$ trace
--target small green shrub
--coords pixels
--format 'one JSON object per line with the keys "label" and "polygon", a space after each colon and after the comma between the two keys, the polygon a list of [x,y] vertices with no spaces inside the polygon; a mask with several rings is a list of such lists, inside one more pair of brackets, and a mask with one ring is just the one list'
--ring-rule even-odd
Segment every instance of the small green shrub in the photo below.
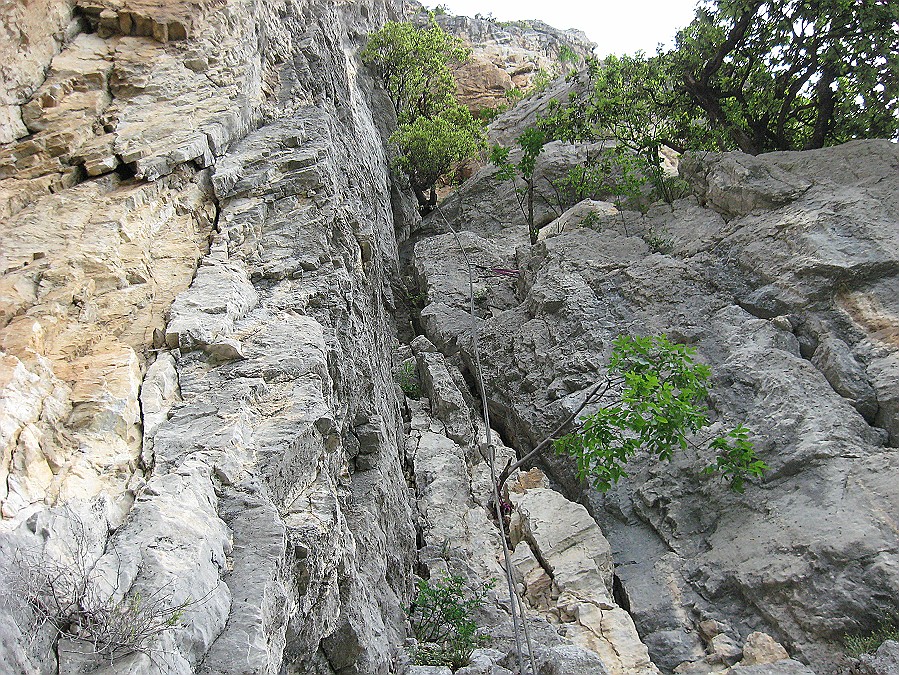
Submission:
{"label": "small green shrub", "polygon": [[564,44],[560,46],[559,54],[559,58],[562,63],[569,63],[573,65],[578,65],[581,61],[581,59],[570,46]]}
{"label": "small green shrub", "polygon": [[500,115],[509,109],[509,105],[504,103],[492,108],[483,108],[472,114],[474,117],[485,125],[490,123],[496,119]]}
{"label": "small green shrub", "polygon": [[589,228],[593,228],[595,229],[600,220],[599,214],[595,211],[591,211],[586,214],[581,222],[581,226]]}
{"label": "small green shrub", "polygon": [[[626,475],[625,467],[629,459],[639,451],[647,451],[661,461],[670,461],[676,449],[686,450],[695,435],[709,425],[708,410],[703,402],[707,397],[711,371],[707,366],[693,362],[694,348],[670,342],[665,336],[634,337],[623,335],[616,339],[608,368],[609,376],[605,392],[614,398],[594,413],[581,418],[578,429],[554,441],[555,452],[567,454],[575,459],[579,477],[590,482],[597,490],[606,491]],[[707,447],[717,453],[715,460],[704,469],[702,473],[720,473],[734,491],[743,492],[746,479],[760,476],[769,467],[758,459],[748,438],[749,430],[741,426],[710,441]]]}
{"label": "small green shrub", "polygon": [[542,68],[540,68],[537,72],[532,80],[530,90],[528,91],[528,95],[532,95],[541,93],[547,89],[553,80],[553,78],[549,72]]}
{"label": "small green shrub", "polygon": [[853,635],[845,637],[844,642],[847,652],[850,656],[857,657],[863,654],[876,652],[882,643],[888,640],[892,640],[899,641],[899,626],[895,621],[887,620],[880,623],[877,628],[867,633]]}
{"label": "small green shrub", "polygon": [[517,87],[513,87],[506,91],[505,95],[508,100],[514,104],[525,97],[525,92],[521,89]]}
{"label": "small green shrub", "polygon": [[657,231],[652,229],[642,237],[652,252],[657,253],[668,254],[672,252],[674,248],[674,239],[664,231]]}
{"label": "small green shrub", "polygon": [[420,382],[417,373],[415,362],[410,360],[403,363],[394,373],[394,380],[400,387],[403,392],[408,398],[419,399],[422,394]]}
{"label": "small green shrub", "polygon": [[467,665],[473,650],[488,643],[490,637],[478,632],[477,624],[472,618],[472,613],[482,607],[493,582],[487,583],[474,590],[467,592],[464,586],[464,578],[458,575],[446,576],[434,584],[422,579],[418,584],[418,596],[408,612],[414,636],[419,643],[410,649],[410,656],[417,665],[447,666],[455,670]]}

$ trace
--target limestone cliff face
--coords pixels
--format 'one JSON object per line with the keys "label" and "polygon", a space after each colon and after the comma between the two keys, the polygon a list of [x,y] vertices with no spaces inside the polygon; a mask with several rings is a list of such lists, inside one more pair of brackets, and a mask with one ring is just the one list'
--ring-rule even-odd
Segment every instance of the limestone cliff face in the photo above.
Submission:
{"label": "limestone cliff face", "polygon": [[[390,371],[394,339],[389,316],[396,251],[394,224],[404,222],[404,201],[393,197],[380,127],[390,127],[389,104],[359,72],[355,53],[369,32],[395,14],[389,2],[245,2],[53,2],[14,6],[3,28],[17,39],[5,59],[0,186],[2,209],[0,304],[0,490],[4,568],[14,575],[17,554],[82,558],[101,597],[163,589],[167,597],[193,600],[183,626],[165,633],[159,648],[115,662],[127,672],[387,672],[402,638],[415,536],[399,456],[403,425]],[[44,653],[34,649],[48,634],[4,612],[2,672],[74,672],[92,661],[72,644]],[[72,523],[89,536],[72,539]]]}
{"label": "limestone cliff face", "polygon": [[[510,103],[506,95],[512,88],[524,91],[530,89],[539,75],[553,80],[574,66],[563,59],[563,52],[567,49],[580,60],[592,55],[595,46],[583,32],[574,29],[560,30],[537,20],[525,20],[513,22],[501,22],[491,18],[474,18],[443,13],[434,16],[435,21],[448,33],[462,39],[472,52],[468,62],[452,67],[460,100],[474,112]],[[404,0],[404,12],[409,19],[421,23],[428,21],[430,16],[418,0]]]}

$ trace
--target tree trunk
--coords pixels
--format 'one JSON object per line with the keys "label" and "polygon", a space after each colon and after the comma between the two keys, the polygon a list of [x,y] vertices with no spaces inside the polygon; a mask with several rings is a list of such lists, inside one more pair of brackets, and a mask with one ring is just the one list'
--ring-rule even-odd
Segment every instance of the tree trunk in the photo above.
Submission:
{"label": "tree trunk", "polygon": [[836,74],[833,68],[827,66],[816,86],[817,104],[817,116],[815,126],[811,136],[803,149],[816,149],[824,147],[826,136],[831,124],[835,108],[835,97],[831,85],[836,78]]}
{"label": "tree trunk", "polygon": [[745,131],[734,125],[728,120],[717,96],[711,88],[697,80],[691,73],[687,72],[682,76],[685,89],[705,112],[709,115],[710,121],[720,124],[726,129],[728,134],[741,151],[753,155],[759,154],[761,150],[754,141]]}
{"label": "tree trunk", "polygon": [[534,222],[534,181],[533,176],[527,177],[527,197],[528,219],[528,225],[530,241],[532,245],[536,244],[538,240],[538,232]]}

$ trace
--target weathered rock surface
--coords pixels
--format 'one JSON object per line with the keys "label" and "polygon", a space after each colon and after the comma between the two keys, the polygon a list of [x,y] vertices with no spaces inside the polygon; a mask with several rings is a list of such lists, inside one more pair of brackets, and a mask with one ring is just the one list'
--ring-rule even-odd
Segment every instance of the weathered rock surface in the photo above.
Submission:
{"label": "weathered rock surface", "polygon": [[61,193],[45,196],[1,222],[0,255],[6,273],[0,279],[0,347],[6,354],[4,397],[12,405],[0,415],[3,432],[0,493],[5,518],[26,512],[31,504],[76,496],[88,498],[105,490],[121,496],[139,464],[141,445],[141,416],[138,399],[143,367],[158,334],[165,325],[165,314],[174,297],[188,286],[215,215],[206,175],[180,171],[154,184],[120,180],[115,175],[81,184]]}
{"label": "weathered rock surface", "polygon": [[395,339],[388,314],[396,255],[394,212],[400,220],[410,211],[392,195],[382,135],[391,123],[389,104],[359,70],[354,51],[395,6],[377,1],[341,5],[301,1],[141,3],[79,3],[70,32],[71,3],[37,3],[53,19],[37,31],[30,13],[15,14],[4,27],[35,39],[8,79],[15,98],[3,101],[0,191],[3,196],[0,296],[0,473],[4,521],[0,560],[7,567],[19,549],[55,550],[72,539],[66,519],[89,525],[84,571],[110,604],[161,596],[168,605],[188,602],[183,618],[140,653],[104,661],[76,640],[55,644],[46,630],[33,641],[25,623],[2,622],[3,672],[256,673],[390,673],[405,632],[403,607],[411,591],[414,531],[400,453],[403,431],[389,364]]}
{"label": "weathered rock surface", "polygon": [[887,640],[880,646],[874,654],[866,654],[861,656],[859,663],[854,666],[851,672],[855,675],[892,675],[899,672],[899,642],[892,640]]}
{"label": "weathered rock surface", "polygon": [[[586,387],[601,373],[611,341],[618,333],[665,333],[697,347],[700,358],[712,366],[718,384],[711,402],[721,425],[748,424],[762,458],[772,467],[762,482],[738,496],[718,481],[697,476],[704,459],[690,452],[661,467],[638,461],[629,466],[631,478],[604,495],[581,491],[564,461],[545,458],[555,477],[585,499],[611,543],[618,576],[641,634],[665,670],[714,652],[712,642],[698,639],[697,622],[715,618],[725,626],[723,633],[738,646],[752,631],[765,630],[824,674],[840,667],[840,636],[868,623],[899,593],[899,547],[889,515],[899,508],[892,485],[899,474],[895,420],[899,252],[899,152],[890,141],[866,141],[813,152],[693,157],[682,163],[698,197],[652,208],[645,218],[626,211],[550,237],[530,248],[515,197],[484,168],[441,209],[452,224],[465,230],[463,241],[472,258],[519,271],[518,278],[485,279],[481,331],[491,410],[506,439],[521,450],[532,446],[578,403]],[[459,317],[466,294],[451,235],[437,235],[417,242],[414,265],[420,289],[429,295],[420,323],[438,346],[472,364]],[[655,252],[660,235],[670,240],[669,253]],[[539,223],[552,221],[550,208],[538,212]],[[565,160],[551,147],[547,159]],[[423,225],[440,230],[434,216]]]}
{"label": "weathered rock surface", "polygon": [[605,670],[610,674],[653,675],[660,671],[651,663],[646,647],[639,638],[632,619],[613,599],[612,559],[610,546],[586,508],[572,503],[559,493],[545,488],[524,489],[523,494],[510,493],[515,508],[510,534],[517,551],[523,545],[532,552],[547,576],[538,575],[530,584],[524,574],[526,597],[536,581],[538,588],[550,580],[549,601],[541,608],[561,624],[561,632],[575,643],[598,654]]}
{"label": "weathered rock surface", "polygon": [[[420,523],[418,562],[433,580],[445,574],[461,575],[471,589],[493,580],[495,585],[489,592],[489,603],[479,612],[478,624],[491,635],[491,654],[483,649],[461,673],[501,675],[518,666],[504,570],[504,556],[493,512],[493,481],[486,456],[487,438],[472,425],[470,410],[445,358],[421,335],[412,344],[427,403],[408,401],[411,415],[406,454],[412,466]],[[531,635],[535,664],[539,673],[592,673],[607,675],[657,674],[629,616],[612,598],[612,563],[610,546],[586,509],[543,485],[542,475],[538,473],[511,476],[513,509],[509,530],[513,579],[519,593],[531,607],[524,611]],[[505,466],[513,452],[499,442],[495,449],[497,467]]]}
{"label": "weathered rock surface", "polygon": [[[15,673],[389,673],[405,668],[406,616],[415,573],[461,572],[472,586],[504,576],[502,547],[491,513],[492,484],[484,432],[466,387],[471,370],[468,276],[454,236],[429,236],[415,245],[414,276],[428,303],[416,320],[428,336],[400,357],[415,363],[429,403],[402,402],[393,378],[396,241],[408,232],[413,210],[390,179],[383,141],[394,124],[390,108],[354,56],[368,31],[404,12],[392,1],[39,0],[0,8],[0,507],[0,671]],[[696,475],[704,460],[690,453],[663,467],[634,462],[632,480],[604,496],[580,491],[564,461],[547,462],[563,495],[536,473],[512,477],[517,538],[511,561],[541,673],[753,673],[809,673],[791,654],[826,674],[841,664],[833,644],[889,609],[899,590],[896,530],[899,421],[898,151],[886,142],[853,143],[819,152],[687,157],[682,166],[697,195],[640,217],[598,201],[567,208],[547,183],[595,148],[553,143],[539,159],[537,214],[544,240],[530,248],[512,183],[496,183],[486,168],[442,207],[477,267],[475,295],[492,418],[510,444],[527,449],[573,407],[603,365],[610,340],[621,331],[664,332],[694,345],[715,370],[719,387],[712,402],[720,425],[747,421],[772,472],[741,496]],[[79,570],[97,603],[126,608],[154,596],[185,613],[140,650],[108,661],[82,640],[57,640],[23,600],[22,578],[55,566]],[[590,50],[580,35],[545,28],[439,16],[447,28],[472,42],[476,59],[461,86],[472,107],[491,105],[557,63],[562,45]],[[507,675],[517,669],[508,598],[499,584],[478,619],[495,643],[475,654],[464,675]],[[528,116],[568,85],[557,83],[498,119],[492,137],[508,142]],[[889,643],[862,665],[889,672]],[[498,463],[514,452],[497,442]]]}

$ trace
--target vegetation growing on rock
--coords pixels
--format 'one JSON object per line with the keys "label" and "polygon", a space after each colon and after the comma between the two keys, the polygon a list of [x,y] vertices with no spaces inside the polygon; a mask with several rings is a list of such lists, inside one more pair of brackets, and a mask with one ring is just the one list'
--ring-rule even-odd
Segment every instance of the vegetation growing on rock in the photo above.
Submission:
{"label": "vegetation growing on rock", "polygon": [[409,611],[413,634],[418,642],[410,651],[414,661],[419,665],[446,666],[456,670],[467,664],[474,649],[489,642],[489,636],[481,633],[471,615],[482,607],[492,583],[485,584],[473,591],[466,591],[464,577],[451,574],[432,584],[425,580],[419,580],[417,597]]}
{"label": "vegetation growing on rock", "polygon": [[[647,451],[661,461],[670,461],[678,449],[685,452],[689,446],[702,451],[702,445],[715,452],[715,459],[702,470],[704,474],[719,473],[736,492],[744,492],[746,480],[761,476],[769,467],[757,457],[749,436],[749,430],[741,425],[725,433],[699,441],[699,436],[710,424],[709,411],[704,402],[709,394],[710,367],[694,361],[695,348],[671,342],[664,335],[641,337],[622,335],[615,340],[607,377],[596,384],[586,395],[580,407],[547,438],[519,461],[506,467],[500,478],[500,484],[516,469],[533,460],[550,442],[556,453],[570,455],[576,463],[578,477],[603,492],[626,476],[626,463],[640,451]],[[588,406],[598,406],[595,411],[580,418],[572,432],[556,437]]]}
{"label": "vegetation growing on rock", "polygon": [[390,22],[372,34],[361,58],[376,70],[393,104],[397,119],[397,129],[390,138],[398,153],[393,166],[405,173],[417,198],[420,209],[425,213],[433,209],[437,202],[436,181],[455,165],[476,153],[485,144],[482,125],[456,100],[454,79],[448,67],[451,62],[461,63],[469,57],[460,39],[449,35],[433,19],[428,26],[420,28],[408,22]]}
{"label": "vegetation growing on rock", "polygon": [[[652,195],[670,202],[681,194],[683,186],[663,172],[663,147],[680,153],[689,150],[739,150],[754,155],[767,151],[813,149],[861,138],[892,138],[899,134],[899,35],[894,28],[899,20],[899,5],[883,0],[867,3],[832,0],[811,4],[790,0],[708,0],[699,6],[693,22],[677,34],[676,48],[653,55],[612,56],[588,62],[586,68],[570,77],[575,86],[566,102],[551,101],[546,114],[535,122],[543,141],[607,142],[606,147],[584,166],[587,173],[598,167],[609,178],[594,186],[594,191],[626,196],[634,204],[650,188]],[[541,152],[527,145],[536,137],[531,130],[517,140],[526,156]],[[522,170],[528,194],[533,192],[532,178]],[[534,243],[533,219],[529,218]]]}

